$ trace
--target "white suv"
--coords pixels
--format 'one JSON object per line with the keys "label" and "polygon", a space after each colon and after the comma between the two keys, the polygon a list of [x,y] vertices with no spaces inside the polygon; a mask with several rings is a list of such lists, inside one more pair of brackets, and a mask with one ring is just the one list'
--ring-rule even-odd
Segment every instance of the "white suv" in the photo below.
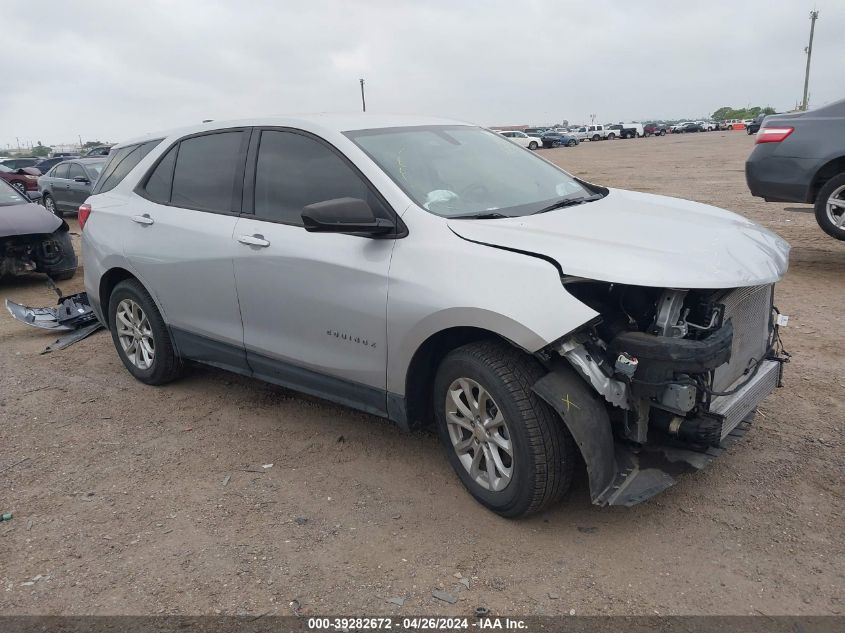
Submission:
{"label": "white suv", "polygon": [[491,131],[463,123],[415,117],[350,115],[212,122],[115,145],[91,196],[79,210],[86,289],[98,317],[109,327],[121,362],[140,382],[158,385],[177,378],[186,361],[197,361],[261,379],[391,419],[406,430],[434,424],[458,476],[477,501],[509,518],[536,511],[558,500],[570,485],[578,452],[586,464],[592,501],[601,505],[638,503],[671,485],[681,467],[700,468],[716,454],[714,448],[742,433],[757,404],[777,385],[781,372],[772,307],[774,285],[787,268],[788,245],[773,233],[728,211],[692,202],[602,187],[579,179]]}

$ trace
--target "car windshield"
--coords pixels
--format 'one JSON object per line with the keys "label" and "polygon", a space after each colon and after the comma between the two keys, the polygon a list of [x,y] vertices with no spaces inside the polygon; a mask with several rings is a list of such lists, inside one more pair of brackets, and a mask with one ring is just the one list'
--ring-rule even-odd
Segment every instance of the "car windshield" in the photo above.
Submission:
{"label": "car windshield", "polygon": [[528,215],[539,211],[560,200],[587,197],[592,194],[571,176],[528,151],[506,140],[500,135],[477,127],[465,126],[420,126],[353,131],[344,133],[377,163],[383,171],[419,205],[434,214],[451,218],[471,216],[488,213],[511,217]]}
{"label": "car windshield", "polygon": [[16,189],[8,184],[4,181],[0,180],[0,207],[18,205],[27,203],[30,200],[25,199]]}

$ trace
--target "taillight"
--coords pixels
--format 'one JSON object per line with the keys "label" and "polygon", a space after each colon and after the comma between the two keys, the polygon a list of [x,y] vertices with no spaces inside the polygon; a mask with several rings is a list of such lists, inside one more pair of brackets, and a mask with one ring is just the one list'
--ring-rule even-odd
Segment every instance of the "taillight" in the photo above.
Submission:
{"label": "taillight", "polygon": [[87,204],[82,204],[78,210],[78,219],[80,230],[84,229],[84,226],[88,219],[91,213],[92,209],[91,205]]}
{"label": "taillight", "polygon": [[760,128],[756,137],[755,143],[781,142],[789,136],[793,132],[794,128],[792,127],[767,127],[765,128]]}

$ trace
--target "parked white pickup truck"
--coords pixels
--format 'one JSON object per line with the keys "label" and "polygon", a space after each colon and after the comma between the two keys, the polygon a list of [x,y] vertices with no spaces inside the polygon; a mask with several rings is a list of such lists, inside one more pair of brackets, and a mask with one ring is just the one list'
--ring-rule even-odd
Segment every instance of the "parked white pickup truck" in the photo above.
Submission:
{"label": "parked white pickup truck", "polygon": [[605,139],[612,140],[620,136],[619,131],[609,129],[609,126],[601,125],[590,125],[586,127],[586,138],[592,141],[596,141]]}

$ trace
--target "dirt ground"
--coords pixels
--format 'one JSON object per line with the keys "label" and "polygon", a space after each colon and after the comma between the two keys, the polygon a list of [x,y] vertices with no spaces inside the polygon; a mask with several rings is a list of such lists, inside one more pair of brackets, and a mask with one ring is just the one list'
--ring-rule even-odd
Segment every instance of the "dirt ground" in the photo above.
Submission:
{"label": "dirt ground", "polygon": [[[291,614],[290,602],[298,599],[303,614],[467,614],[479,605],[501,614],[845,614],[844,428],[845,360],[841,316],[845,311],[845,245],[824,235],[806,206],[762,203],[747,192],[742,166],[754,140],[738,131],[594,143],[542,152],[577,175],[601,184],[687,198],[732,209],[777,231],[793,245],[791,269],[778,290],[777,305],[791,318],[782,338],[794,358],[786,369],[785,386],[765,402],[749,434],[705,471],[684,477],[678,485],[635,509],[591,507],[583,476],[563,504],[527,520],[507,521],[483,509],[462,489],[433,434],[406,435],[382,420],[217,370],[194,367],[182,381],[160,389],[146,386],[129,377],[103,331],[63,352],[39,355],[53,337],[0,315],[0,512],[14,511],[14,520],[0,524],[0,614]],[[36,277],[0,284],[0,297],[42,306],[55,298]],[[460,598],[453,606],[431,597],[440,588]],[[81,272],[64,289],[81,289]],[[407,599],[403,607],[385,601],[398,595]]]}

